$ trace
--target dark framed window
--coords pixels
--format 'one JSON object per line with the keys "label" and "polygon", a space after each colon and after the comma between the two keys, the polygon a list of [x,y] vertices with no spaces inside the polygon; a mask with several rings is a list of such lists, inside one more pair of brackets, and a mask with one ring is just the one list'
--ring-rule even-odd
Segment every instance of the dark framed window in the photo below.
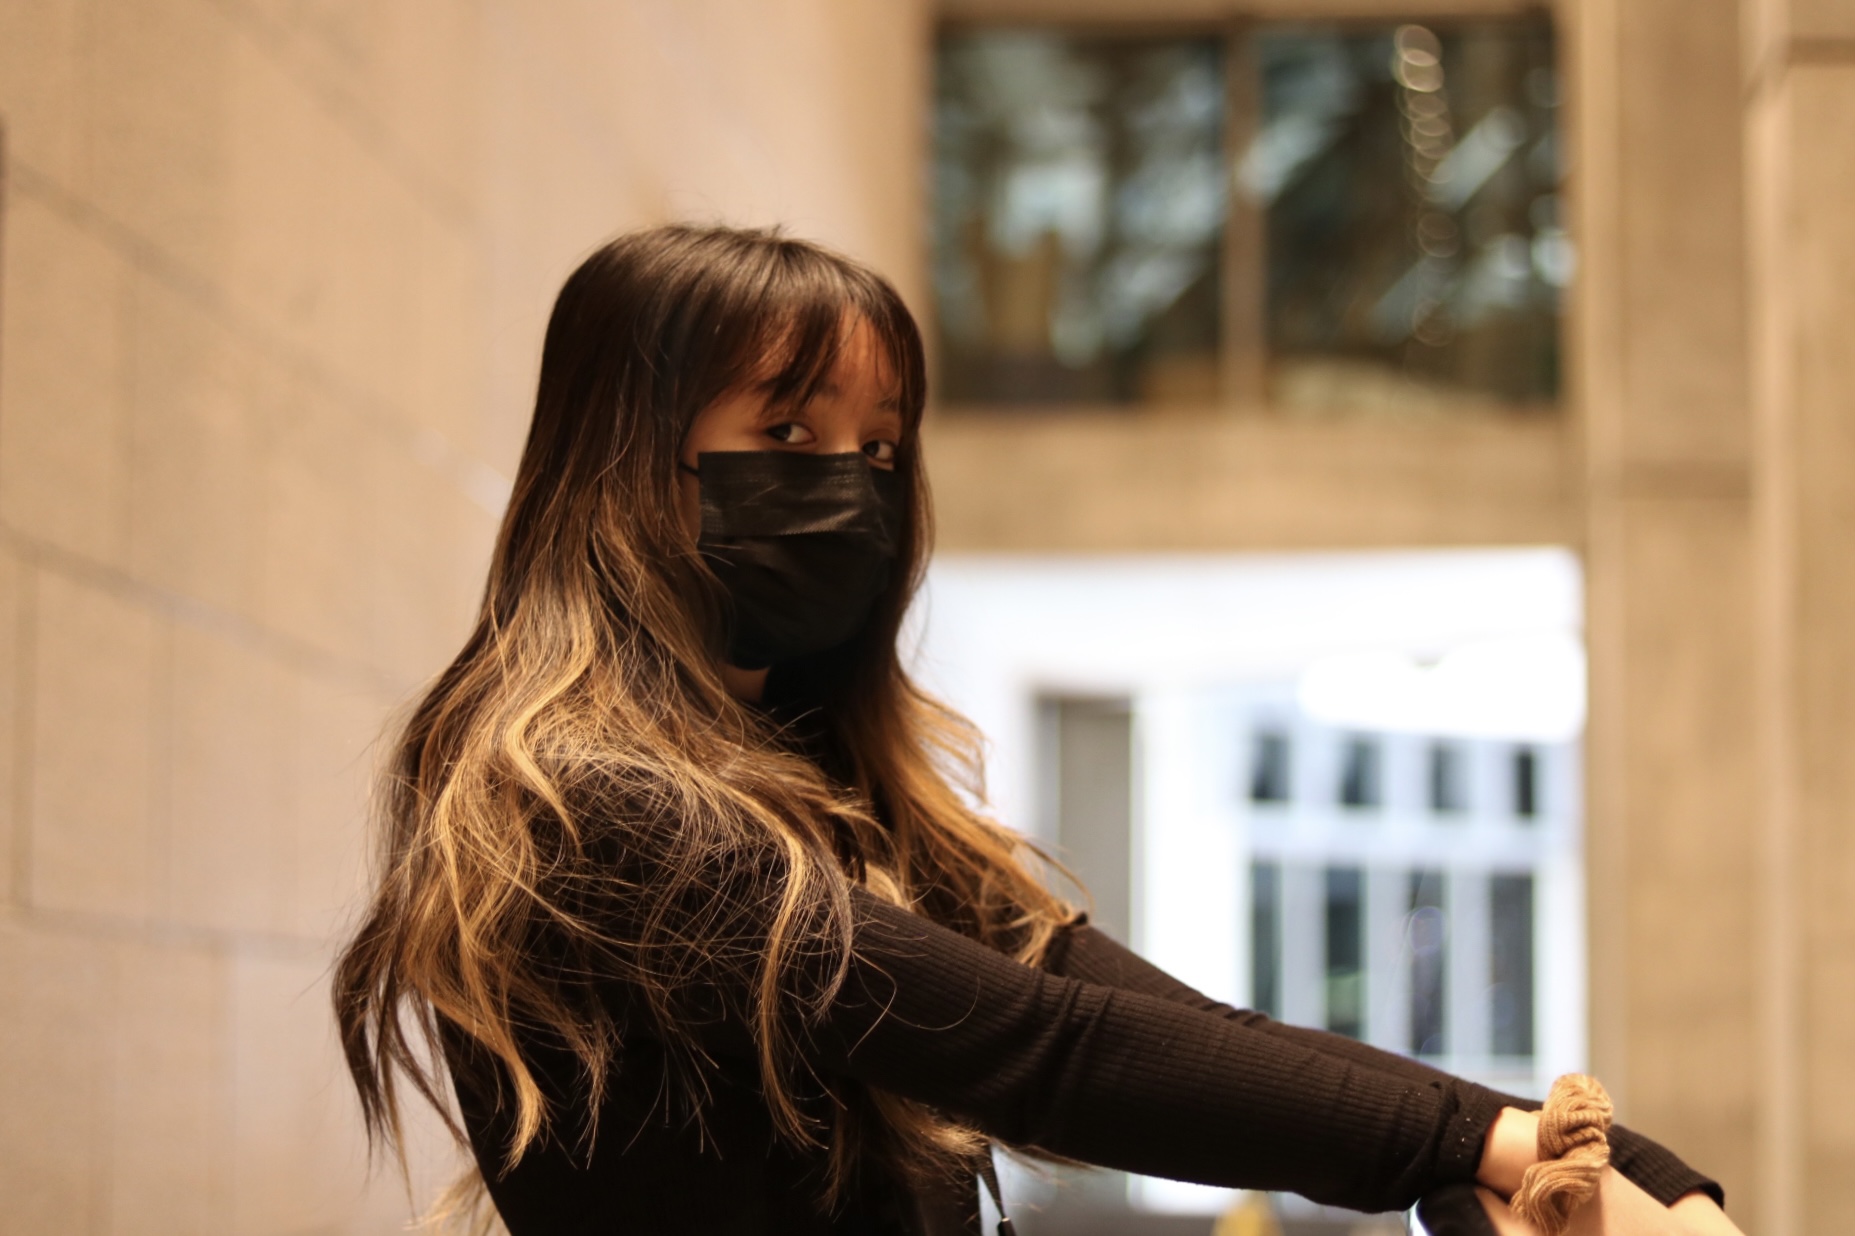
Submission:
{"label": "dark framed window", "polygon": [[1215,35],[1152,37],[1018,29],[950,32],[940,40],[935,111],[934,274],[939,327],[942,399],[962,403],[1129,403],[1216,395],[1221,313],[1221,246],[1228,206],[1223,39]]}
{"label": "dark framed window", "polygon": [[1248,22],[1159,35],[1098,29],[950,26],[938,38],[933,145],[933,267],[941,400],[967,406],[1186,404],[1402,417],[1552,409],[1560,396],[1561,294],[1574,269],[1559,198],[1563,167],[1555,41],[1550,18],[1542,14],[1397,24]]}

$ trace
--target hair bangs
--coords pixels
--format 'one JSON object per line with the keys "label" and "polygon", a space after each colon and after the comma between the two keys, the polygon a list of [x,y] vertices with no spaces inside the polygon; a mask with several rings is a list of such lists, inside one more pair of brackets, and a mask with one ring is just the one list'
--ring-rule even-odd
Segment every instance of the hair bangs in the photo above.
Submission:
{"label": "hair bangs", "polygon": [[919,330],[898,296],[882,282],[828,260],[807,244],[787,241],[773,258],[761,298],[750,315],[760,328],[746,336],[746,350],[730,368],[742,375],[756,363],[761,366],[759,379],[773,404],[798,407],[814,398],[829,378],[858,323],[870,326],[890,379],[894,398],[910,430],[917,428],[925,400],[925,362]]}

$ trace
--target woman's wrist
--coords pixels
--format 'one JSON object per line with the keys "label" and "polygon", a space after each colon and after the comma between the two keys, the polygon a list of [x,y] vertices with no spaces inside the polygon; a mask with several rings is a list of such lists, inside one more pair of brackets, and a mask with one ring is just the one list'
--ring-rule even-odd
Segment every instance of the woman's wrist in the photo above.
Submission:
{"label": "woman's wrist", "polygon": [[1739,1229],[1728,1217],[1712,1197],[1703,1192],[1694,1191],[1676,1200],[1670,1207],[1671,1212],[1678,1216],[1699,1236],[1742,1236]]}
{"label": "woman's wrist", "polygon": [[1525,1171],[1538,1161],[1538,1113],[1504,1106],[1489,1127],[1476,1177],[1478,1183],[1507,1199],[1518,1189]]}

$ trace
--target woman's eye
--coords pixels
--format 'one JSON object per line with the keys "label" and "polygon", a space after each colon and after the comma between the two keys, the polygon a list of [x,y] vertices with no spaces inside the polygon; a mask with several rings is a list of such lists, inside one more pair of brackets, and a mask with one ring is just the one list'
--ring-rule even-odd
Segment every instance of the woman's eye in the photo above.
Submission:
{"label": "woman's eye", "polygon": [[766,433],[775,440],[788,445],[806,445],[815,441],[815,435],[803,425],[796,422],[786,422],[767,428]]}
{"label": "woman's eye", "polygon": [[863,451],[874,463],[886,465],[894,464],[896,454],[896,443],[886,440],[878,440],[864,444]]}

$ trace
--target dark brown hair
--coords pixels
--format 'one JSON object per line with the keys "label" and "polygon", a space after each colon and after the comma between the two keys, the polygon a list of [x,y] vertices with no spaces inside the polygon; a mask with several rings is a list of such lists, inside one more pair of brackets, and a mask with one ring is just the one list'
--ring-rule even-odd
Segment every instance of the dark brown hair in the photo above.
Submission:
{"label": "dark brown hair", "polygon": [[[920,333],[887,282],[839,254],[770,232],[677,226],[628,235],[595,252],[564,284],[547,329],[534,417],[473,633],[400,731],[378,795],[380,870],[371,905],[339,962],[333,991],[343,1045],[372,1137],[399,1145],[398,1075],[450,1118],[443,1096],[440,1033],[463,1035],[489,1060],[516,1114],[511,1166],[554,1116],[524,1059],[522,1034],[543,1031],[580,1059],[594,1112],[613,1067],[623,1067],[621,1025],[584,976],[618,980],[634,993],[675,1058],[679,1089],[699,1119],[707,1060],[688,1033],[687,993],[727,970],[727,988],[748,990],[764,1093],[782,1136],[830,1148],[834,1191],[865,1154],[910,1174],[951,1170],[984,1149],[981,1136],[901,1097],[843,1087],[822,1112],[795,1099],[795,1031],[831,1000],[849,958],[849,889],[861,885],[1023,960],[1035,961],[1070,910],[1038,880],[1027,842],[977,813],[978,749],[971,726],[913,685],[897,657],[897,633],[928,558],[930,515],[918,444],[925,383]],[[676,514],[675,457],[695,413],[747,381],[766,382],[770,399],[802,403],[827,376],[855,322],[873,328],[908,426],[895,458],[907,503],[897,572],[861,635],[812,666],[825,763],[796,753],[766,714],[734,699],[720,679],[724,635],[715,585]]]}

